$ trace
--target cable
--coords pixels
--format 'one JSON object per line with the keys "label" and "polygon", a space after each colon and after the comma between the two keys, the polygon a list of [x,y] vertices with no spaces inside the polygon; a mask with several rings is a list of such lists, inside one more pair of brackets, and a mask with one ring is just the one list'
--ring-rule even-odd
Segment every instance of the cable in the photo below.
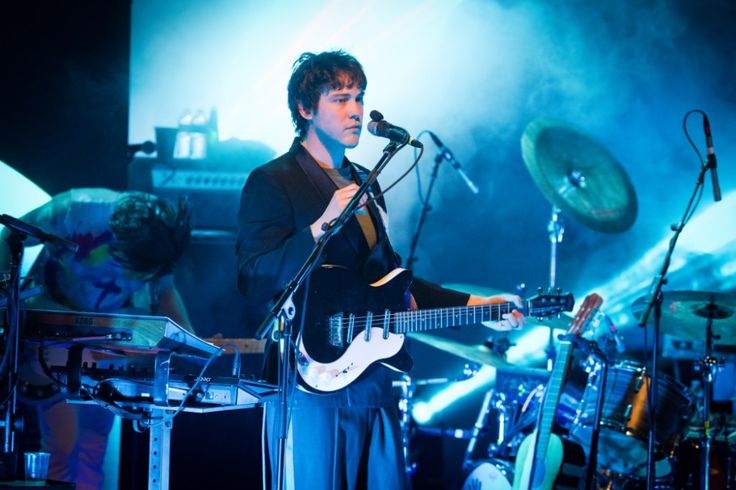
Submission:
{"label": "cable", "polygon": [[[688,141],[697,155],[702,169],[706,164],[700,152],[690,136],[687,126],[687,121],[690,115],[694,113],[698,113],[702,115],[705,120],[706,116],[703,110],[697,109],[693,109],[686,113],[683,119],[683,131]],[[689,213],[684,220],[681,226],[684,226],[691,219],[700,203],[704,189],[704,185],[701,184],[698,195]]]}
{"label": "cable", "polygon": [[179,405],[173,413],[169,415],[165,415],[164,419],[171,421],[185,408],[185,404],[190,396],[200,385],[207,370],[214,360],[220,356],[224,351],[226,346],[222,346],[213,353],[207,361],[196,378],[194,383],[184,395]]}
{"label": "cable", "polygon": [[[401,181],[415,168],[422,157],[425,150],[422,148],[419,153],[418,157],[414,161],[410,167],[397,179],[391,184],[379,193],[369,200],[366,204],[374,202],[378,199],[382,197],[390,190]],[[402,149],[407,144],[403,144],[397,149],[396,153]]]}
{"label": "cable", "polygon": [[[418,166],[415,166],[415,170],[417,182],[417,192],[419,199],[419,203],[424,203],[425,200],[421,184],[421,174]],[[418,140],[425,134],[429,134],[429,130],[422,130],[415,139]],[[417,154],[419,149],[415,147],[414,150],[414,158],[417,159]]]}

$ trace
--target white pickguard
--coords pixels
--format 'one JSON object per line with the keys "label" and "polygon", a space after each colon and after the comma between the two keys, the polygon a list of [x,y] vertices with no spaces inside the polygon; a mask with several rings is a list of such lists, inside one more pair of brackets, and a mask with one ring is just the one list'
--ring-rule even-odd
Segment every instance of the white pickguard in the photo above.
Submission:
{"label": "white pickguard", "polygon": [[376,361],[389,358],[398,353],[404,342],[404,334],[389,334],[387,339],[383,339],[383,329],[374,327],[371,330],[370,340],[366,341],[364,332],[354,338],[352,342],[340,358],[330,363],[320,363],[311,358],[300,338],[298,340],[299,351],[297,361],[297,369],[303,381],[314,389],[325,392],[332,392],[346,387],[361,375],[366,368]]}

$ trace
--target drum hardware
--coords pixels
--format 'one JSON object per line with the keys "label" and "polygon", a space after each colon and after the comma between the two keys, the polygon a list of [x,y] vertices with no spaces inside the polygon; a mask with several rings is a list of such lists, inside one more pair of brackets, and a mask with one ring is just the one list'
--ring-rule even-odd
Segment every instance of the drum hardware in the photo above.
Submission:
{"label": "drum hardware", "polygon": [[[712,388],[715,377],[722,364],[721,360],[714,356],[715,343],[730,345],[736,344],[736,330],[733,326],[736,309],[736,295],[716,292],[684,291],[672,291],[663,299],[661,309],[661,331],[684,340],[703,341],[703,326],[705,322],[705,355],[695,363],[696,370],[700,371],[703,385],[702,394],[702,412],[703,428],[701,442],[701,461],[700,482],[701,488],[709,488],[712,434],[711,417]],[[643,297],[636,300],[631,307],[635,316],[643,316],[649,298]]]}
{"label": "drum hardware", "polygon": [[[407,374],[403,374],[399,380],[393,381],[392,385],[401,390],[398,406],[400,416],[399,421],[405,466],[404,470],[406,481],[410,484],[410,478],[416,471],[416,463],[410,462],[410,441],[412,434],[412,428],[411,415],[416,387],[421,386],[451,383],[470,379],[478,373],[479,366],[475,364],[465,364],[462,375],[456,378],[434,378],[418,380],[414,380]],[[458,429],[417,429],[417,432],[442,436],[449,435],[457,438],[466,438],[461,429],[458,437]]]}
{"label": "drum hardware", "polygon": [[[599,441],[596,454],[598,471],[608,482],[623,478],[627,481],[639,481],[647,477],[646,469],[647,451],[646,441],[651,428],[648,404],[648,395],[651,379],[645,368],[633,362],[621,362],[616,364],[610,364],[605,368],[599,364],[590,370],[587,387],[579,403],[578,414],[571,429],[571,436],[583,444],[591,438],[591,429],[596,426],[591,422],[597,404],[601,402],[601,413]],[[656,424],[657,444],[655,477],[661,480],[668,477],[672,469],[671,461],[673,453],[687,425],[690,413],[691,403],[685,386],[664,375],[660,380]]]}
{"label": "drum hardware", "polygon": [[[709,474],[709,482],[712,488],[718,488],[726,490],[733,490],[736,486],[736,446],[729,442],[727,425],[721,421],[722,425],[715,424],[712,428],[713,438],[710,455]],[[703,426],[693,427],[690,434],[683,440],[678,448],[676,457],[675,488],[699,488],[703,477]]]}
{"label": "drum hardware", "polygon": [[[465,469],[472,464],[471,459],[477,443],[481,430],[486,427],[487,421],[491,406],[491,402],[495,395],[495,390],[491,389],[486,392],[477,418],[471,432],[471,436],[463,458],[462,468]],[[503,426],[502,412],[499,410],[499,433],[497,443],[503,442],[503,434],[502,430]],[[503,408],[503,402],[493,404]]]}
{"label": "drum hardware", "polygon": [[[547,230],[550,243],[550,259],[549,282],[549,287],[554,289],[556,280],[557,248],[557,244],[562,242],[564,234],[564,226],[562,218],[560,215],[560,210],[557,206],[553,204],[551,214],[551,218],[548,224]],[[554,329],[550,324],[549,329],[548,344],[545,351],[547,362],[547,370],[551,372],[555,358],[554,335]]]}
{"label": "drum hardware", "polygon": [[721,337],[713,335],[713,320],[717,314],[722,318],[731,316],[733,314],[726,315],[727,311],[720,308],[711,300],[704,308],[698,309],[696,315],[701,316],[701,312],[706,315],[706,354],[700,361],[697,367],[702,376],[703,384],[703,437],[703,450],[701,456],[701,488],[705,489],[709,488],[711,456],[711,447],[713,439],[712,429],[710,425],[711,412],[712,388],[717,371],[722,367],[722,362],[713,356],[713,340]]}
{"label": "drum hardware", "polygon": [[[569,215],[591,229],[607,233],[616,233],[626,231],[635,221],[637,213],[637,201],[633,186],[623,168],[607,149],[577,129],[561,121],[541,118],[532,122],[525,128],[521,141],[522,155],[526,166],[534,182],[548,201],[552,204],[550,220],[547,226],[550,250],[549,287],[554,288],[556,284],[557,250],[564,237],[564,224],[562,213]],[[548,346],[545,350],[547,358],[547,369],[551,371],[555,356],[553,329],[550,325]]]}
{"label": "drum hardware", "polygon": [[[561,336],[561,340],[572,342],[578,351],[582,353],[590,361],[596,359],[595,367],[592,376],[599,380],[596,387],[595,406],[590,439],[590,450],[588,456],[587,467],[585,481],[586,481],[585,488],[594,488],[594,482],[598,465],[597,459],[599,443],[599,438],[604,399],[603,390],[606,385],[608,368],[609,364],[607,356],[603,353],[596,342],[587,340],[578,335],[569,334]],[[598,319],[600,314],[596,313],[594,318]],[[635,389],[640,390],[640,386]]]}
{"label": "drum hardware", "polygon": [[[524,392],[524,397],[522,401],[515,399],[512,393],[505,393],[496,388],[486,392],[477,418],[473,428],[469,433],[469,440],[463,460],[463,471],[468,474],[464,479],[463,490],[487,489],[498,490],[510,490],[514,475],[513,460],[524,436],[523,429],[533,424],[535,418],[534,413],[537,406],[533,404],[541,399],[545,384],[539,384],[534,388]],[[489,416],[492,409],[497,412],[496,422],[498,428],[496,441],[488,446],[487,458],[476,460],[472,459],[476,449],[479,436],[489,425]],[[532,376],[548,376],[548,371],[520,368],[521,371],[533,371]]]}
{"label": "drum hardware", "polygon": [[511,483],[514,477],[513,465],[509,462],[497,459],[474,461],[469,468],[469,472],[463,483],[462,490],[511,490]]}

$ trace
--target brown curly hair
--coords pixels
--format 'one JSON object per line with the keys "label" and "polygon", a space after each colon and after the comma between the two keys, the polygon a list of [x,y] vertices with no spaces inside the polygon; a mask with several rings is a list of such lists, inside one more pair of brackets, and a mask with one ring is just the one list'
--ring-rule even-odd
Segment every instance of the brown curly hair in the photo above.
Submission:
{"label": "brown curly hair", "polygon": [[112,255],[127,269],[154,277],[158,277],[172,272],[174,266],[189,243],[191,232],[189,207],[182,199],[175,205],[159,197],[141,192],[126,192],[121,195],[110,219],[110,225],[115,239],[110,247]]}
{"label": "brown curly hair", "polygon": [[312,111],[316,110],[321,94],[330,89],[352,88],[356,86],[365,91],[367,84],[367,79],[362,66],[355,57],[341,50],[324,52],[317,54],[305,52],[296,60],[292,68],[292,74],[288,83],[288,103],[292,118],[297,134],[301,139],[305,136],[308,125],[308,121],[299,114],[299,103],[306,110]]}

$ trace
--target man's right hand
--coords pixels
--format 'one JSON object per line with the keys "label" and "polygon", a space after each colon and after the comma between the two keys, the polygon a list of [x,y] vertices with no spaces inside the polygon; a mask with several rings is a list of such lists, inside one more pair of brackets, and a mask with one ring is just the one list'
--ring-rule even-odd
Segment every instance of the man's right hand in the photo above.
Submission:
{"label": "man's right hand", "polygon": [[[330,223],[340,215],[348,203],[353,197],[359,188],[357,184],[353,183],[343,188],[336,190],[322,215],[310,226],[311,233],[316,242],[324,233],[322,226],[326,223]],[[356,212],[365,213],[363,206],[367,203],[367,196],[363,195],[360,201],[360,206]]]}

